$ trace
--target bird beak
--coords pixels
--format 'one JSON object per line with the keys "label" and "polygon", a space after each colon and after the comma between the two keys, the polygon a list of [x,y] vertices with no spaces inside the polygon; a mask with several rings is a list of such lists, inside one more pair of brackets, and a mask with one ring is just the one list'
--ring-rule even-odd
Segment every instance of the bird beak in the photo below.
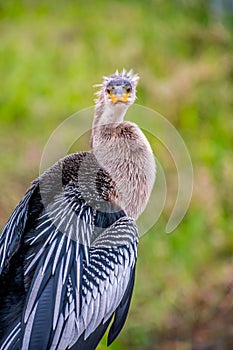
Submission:
{"label": "bird beak", "polygon": [[110,93],[110,97],[112,102],[114,103],[121,102],[127,102],[128,99],[130,94],[131,93],[127,92],[125,88],[121,86],[114,86]]}

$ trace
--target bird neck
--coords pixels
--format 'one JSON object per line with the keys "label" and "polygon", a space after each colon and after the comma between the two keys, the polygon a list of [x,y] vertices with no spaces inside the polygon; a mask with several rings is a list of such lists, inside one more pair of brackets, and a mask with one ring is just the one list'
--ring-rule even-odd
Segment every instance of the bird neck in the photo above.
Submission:
{"label": "bird neck", "polygon": [[[147,203],[154,183],[155,175],[155,165],[152,151],[148,142],[141,130],[133,123],[122,121],[126,110],[119,112],[119,114],[107,115],[105,109],[101,115],[97,105],[95,119],[93,123],[92,138],[91,143],[92,151],[98,162],[108,173],[114,182],[116,190],[116,195],[112,200],[124,210],[126,214],[136,219],[144,209]],[[109,119],[118,116],[114,122],[109,122]],[[108,117],[108,124],[102,122]]]}
{"label": "bird neck", "polygon": [[114,104],[104,104],[101,100],[97,102],[95,109],[95,114],[93,124],[93,132],[96,127],[99,127],[108,124],[114,123],[114,124],[118,123],[122,123],[124,121],[124,117],[128,108],[128,106],[122,103],[113,105]]}

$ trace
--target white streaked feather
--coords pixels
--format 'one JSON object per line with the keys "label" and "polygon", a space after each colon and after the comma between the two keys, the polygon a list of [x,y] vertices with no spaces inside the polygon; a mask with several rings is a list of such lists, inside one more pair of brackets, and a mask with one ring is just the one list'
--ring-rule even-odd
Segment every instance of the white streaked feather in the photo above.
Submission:
{"label": "white streaked feather", "polygon": [[84,303],[83,304],[83,305],[81,313],[81,317],[83,320],[84,326],[86,329],[87,325],[87,319],[89,306],[86,302]]}
{"label": "white streaked feather", "polygon": [[109,284],[109,287],[107,291],[106,292],[108,296],[107,301],[105,313],[105,317],[106,317],[106,313],[107,315],[111,309],[111,312],[113,312],[112,306],[114,302],[113,298],[113,294],[114,288],[117,288],[117,283],[113,285]]}
{"label": "white streaked feather", "polygon": [[25,260],[28,261],[26,260],[30,260],[34,255],[35,257],[35,252],[32,253],[28,256],[27,256]]}
{"label": "white streaked feather", "polygon": [[57,350],[62,350],[67,349],[68,346],[70,342],[70,340],[72,336],[74,326],[75,314],[76,313],[72,312],[66,322],[65,325],[63,332],[58,345]]}
{"label": "white streaked feather", "polygon": [[67,236],[66,249],[66,253],[67,253],[70,243],[70,242],[72,238],[72,234],[73,230],[72,231],[73,225],[72,223],[71,225],[71,221],[73,221],[74,217],[74,212],[69,212],[71,213],[67,214],[69,218],[69,219],[66,225],[64,232],[65,232]]}
{"label": "white streaked feather", "polygon": [[97,298],[95,300],[95,307],[94,311],[91,316],[91,318],[85,332],[86,337],[87,337],[95,330],[97,323],[98,325],[97,319],[99,318],[101,323],[101,316],[98,314],[100,313],[95,311],[100,309],[100,295],[98,294]]}
{"label": "white streaked feather", "polygon": [[70,259],[72,250],[72,247],[70,246],[68,251],[66,255],[66,259],[64,268],[63,277],[62,283],[64,286],[65,281],[67,277],[69,264],[70,263]]}
{"label": "white streaked feather", "polygon": [[[92,301],[89,305],[88,310],[88,312],[86,316],[86,328],[87,330],[88,326],[90,323],[92,316],[95,311],[95,307],[93,299]],[[86,331],[85,334],[84,338],[86,341]]]}
{"label": "white streaked feather", "polygon": [[54,258],[52,270],[52,275],[54,275],[58,262],[58,261],[60,257],[61,253],[64,243],[65,237],[67,237],[63,234],[61,239],[57,248],[56,254]]}
{"label": "white streaked feather", "polygon": [[15,339],[19,334],[21,330],[20,326],[21,324],[22,323],[18,323],[9,334],[2,345],[1,344],[0,350],[10,350],[10,348],[12,344],[13,341],[15,341]]}
{"label": "white streaked feather", "polygon": [[77,281],[77,284],[76,288],[78,293],[79,293],[80,287],[80,276],[81,278],[80,269],[81,263],[80,258],[81,260],[80,255],[78,255],[77,260],[76,260],[78,268],[77,269],[77,273],[76,277]]}
{"label": "white streaked feather", "polygon": [[64,313],[64,319],[66,320],[68,317],[70,313],[69,304],[70,303],[66,303]]}
{"label": "white streaked feather", "polygon": [[53,223],[52,223],[48,226],[47,226],[34,237],[28,240],[30,244],[31,245],[35,244],[39,239],[40,238],[46,233],[49,232],[53,225]]}
{"label": "white streaked feather", "polygon": [[86,296],[85,300],[88,306],[89,305],[90,305],[92,298],[92,293],[90,292],[88,292]]}
{"label": "white streaked feather", "polygon": [[41,285],[42,280],[43,280],[42,268],[41,266],[38,272],[35,280],[30,294],[30,298],[28,300],[28,304],[27,302],[24,318],[24,323],[27,323],[31,312],[37,297],[38,292]]}
{"label": "white streaked feather", "polygon": [[94,285],[93,287],[92,294],[93,297],[95,301],[96,299],[98,294],[98,290],[97,286]]}
{"label": "white streaked feather", "polygon": [[100,325],[100,321],[101,323],[103,319],[106,311],[106,308],[108,296],[106,292],[106,290],[103,295],[100,298],[99,307],[98,311],[96,308],[95,312],[97,313],[96,318],[96,327],[97,327],[99,323]]}
{"label": "white streaked feather", "polygon": [[36,311],[38,305],[38,301],[35,305],[33,310],[28,320],[25,328],[23,340],[22,345],[22,350],[26,350],[30,348],[29,347],[31,337],[31,333],[33,326],[33,322],[35,317]]}
{"label": "white streaked feather", "polygon": [[[47,216],[49,217],[46,219],[47,215],[48,215],[46,211],[45,214],[44,214],[40,217],[40,221],[41,221],[39,225],[37,225],[37,229],[39,229],[44,226],[48,227],[47,224],[51,222],[51,217]],[[44,219],[45,217],[45,221]]]}
{"label": "white streaked feather", "polygon": [[[40,257],[46,248],[49,243],[53,242],[54,239],[57,234],[57,233],[56,229],[51,236],[50,234],[48,237],[41,248],[37,253],[25,271],[25,274],[28,274],[33,267],[35,266],[37,261]],[[46,228],[49,230],[50,230],[50,227]]]}
{"label": "white streaked feather", "polygon": [[61,315],[60,313],[59,318],[56,328],[54,336],[52,342],[50,350],[56,350],[57,348],[58,343],[61,336],[62,329],[64,325],[64,318],[62,313]]}
{"label": "white streaked feather", "polygon": [[53,330],[55,330],[56,325],[58,321],[59,314],[59,310],[61,305],[61,296],[63,287],[62,280],[62,275],[64,263],[64,256],[61,261],[61,263],[58,280],[56,291],[55,301],[54,306],[53,323]]}
{"label": "white streaked feather", "polygon": [[85,324],[84,319],[82,316],[82,313],[78,319],[77,323],[79,332],[79,336],[80,335],[84,332],[86,328]]}
{"label": "white streaked feather", "polygon": [[41,256],[43,253],[44,255],[44,250],[42,249],[40,249],[34,257],[28,266],[25,271],[25,275],[27,275],[30,271],[30,270],[36,266],[36,263]]}
{"label": "white streaked feather", "polygon": [[70,304],[70,313],[74,311],[75,313],[76,309],[75,311],[75,305],[74,300],[73,298]]}
{"label": "white streaked feather", "polygon": [[101,294],[103,294],[105,290],[105,284],[101,281],[99,285],[99,290]]}
{"label": "white streaked feather", "polygon": [[49,248],[49,252],[48,252],[45,260],[43,266],[42,270],[42,274],[44,274],[45,270],[46,270],[48,265],[50,261],[50,259],[53,253],[57,242],[54,240]]}
{"label": "white streaked feather", "polygon": [[114,284],[116,279],[115,275],[114,270],[111,270],[109,275],[109,279],[111,284]]}

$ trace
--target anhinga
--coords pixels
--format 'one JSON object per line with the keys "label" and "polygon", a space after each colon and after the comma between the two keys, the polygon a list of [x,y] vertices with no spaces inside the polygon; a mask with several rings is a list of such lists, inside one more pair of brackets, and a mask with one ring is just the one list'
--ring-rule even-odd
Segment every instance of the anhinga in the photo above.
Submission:
{"label": "anhinga", "polygon": [[108,344],[112,343],[121,330],[125,322],[133,290],[138,240],[138,234],[135,221],[146,206],[152,189],[155,177],[155,166],[153,154],[149,144],[141,130],[133,123],[124,121],[124,116],[128,108],[135,101],[138,76],[124,70],[105,78],[97,97],[91,140],[91,151],[69,155],[59,161],[34,181],[22,200],[15,209],[3,230],[0,241],[0,350],[68,350],[94,350],[111,322],[108,338]]}

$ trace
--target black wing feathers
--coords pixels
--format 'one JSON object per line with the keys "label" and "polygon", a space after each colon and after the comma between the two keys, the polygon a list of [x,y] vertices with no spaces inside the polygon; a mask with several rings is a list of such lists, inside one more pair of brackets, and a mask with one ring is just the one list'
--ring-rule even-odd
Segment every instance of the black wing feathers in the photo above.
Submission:
{"label": "black wing feathers", "polygon": [[2,232],[0,239],[0,276],[5,266],[7,268],[10,260],[17,252],[21,244],[21,240],[26,224],[28,224],[28,221],[34,213],[29,213],[29,209],[30,201],[35,191],[38,187],[38,181],[34,181],[32,185],[26,193],[22,200],[15,209],[12,214]]}
{"label": "black wing feathers", "polygon": [[[79,154],[66,157],[63,163],[59,162],[42,176],[43,188],[44,193],[42,197],[41,178],[35,181],[8,221],[0,239],[0,282],[7,285],[13,294],[10,299],[7,291],[0,299],[0,324],[4,338],[0,342],[0,350],[14,350],[18,349],[31,350],[94,350],[97,346],[114,316],[108,339],[109,344],[116,338],[123,326],[127,315],[133,288],[137,249],[137,229],[133,219],[126,217],[125,213],[106,199],[110,181],[103,170],[98,173],[103,177],[96,182],[103,183],[105,210],[101,210],[101,206],[98,202],[102,185],[95,189],[96,161],[91,154]],[[79,163],[85,158],[89,159],[85,165],[93,178],[92,199],[98,208],[92,207],[87,197],[87,191],[83,197],[77,178]],[[18,288],[15,296],[13,286],[18,284]],[[59,183],[62,169],[62,189]],[[9,304],[13,307],[9,313]],[[89,181],[88,190],[92,189]],[[86,165],[90,163],[90,169]],[[8,313],[6,317],[2,313]]]}
{"label": "black wing feathers", "polygon": [[121,302],[117,309],[116,309],[113,323],[109,331],[108,338],[108,345],[110,345],[116,338],[122,329],[125,323],[127,316],[131,300],[134,285],[135,277],[135,267],[134,267],[131,275],[127,289]]}
{"label": "black wing feathers", "polygon": [[110,319],[103,324],[100,324],[89,337],[85,340],[84,338],[84,334],[80,337],[77,343],[68,350],[95,350],[106,331],[111,321],[112,317],[110,317]]}
{"label": "black wing feathers", "polygon": [[52,314],[51,305],[53,300],[54,292],[54,282],[51,278],[47,283],[37,303],[36,312],[33,321],[34,326],[32,326],[30,338],[31,339],[30,344],[30,349],[46,349],[49,342],[50,334],[50,330],[52,322]]}

